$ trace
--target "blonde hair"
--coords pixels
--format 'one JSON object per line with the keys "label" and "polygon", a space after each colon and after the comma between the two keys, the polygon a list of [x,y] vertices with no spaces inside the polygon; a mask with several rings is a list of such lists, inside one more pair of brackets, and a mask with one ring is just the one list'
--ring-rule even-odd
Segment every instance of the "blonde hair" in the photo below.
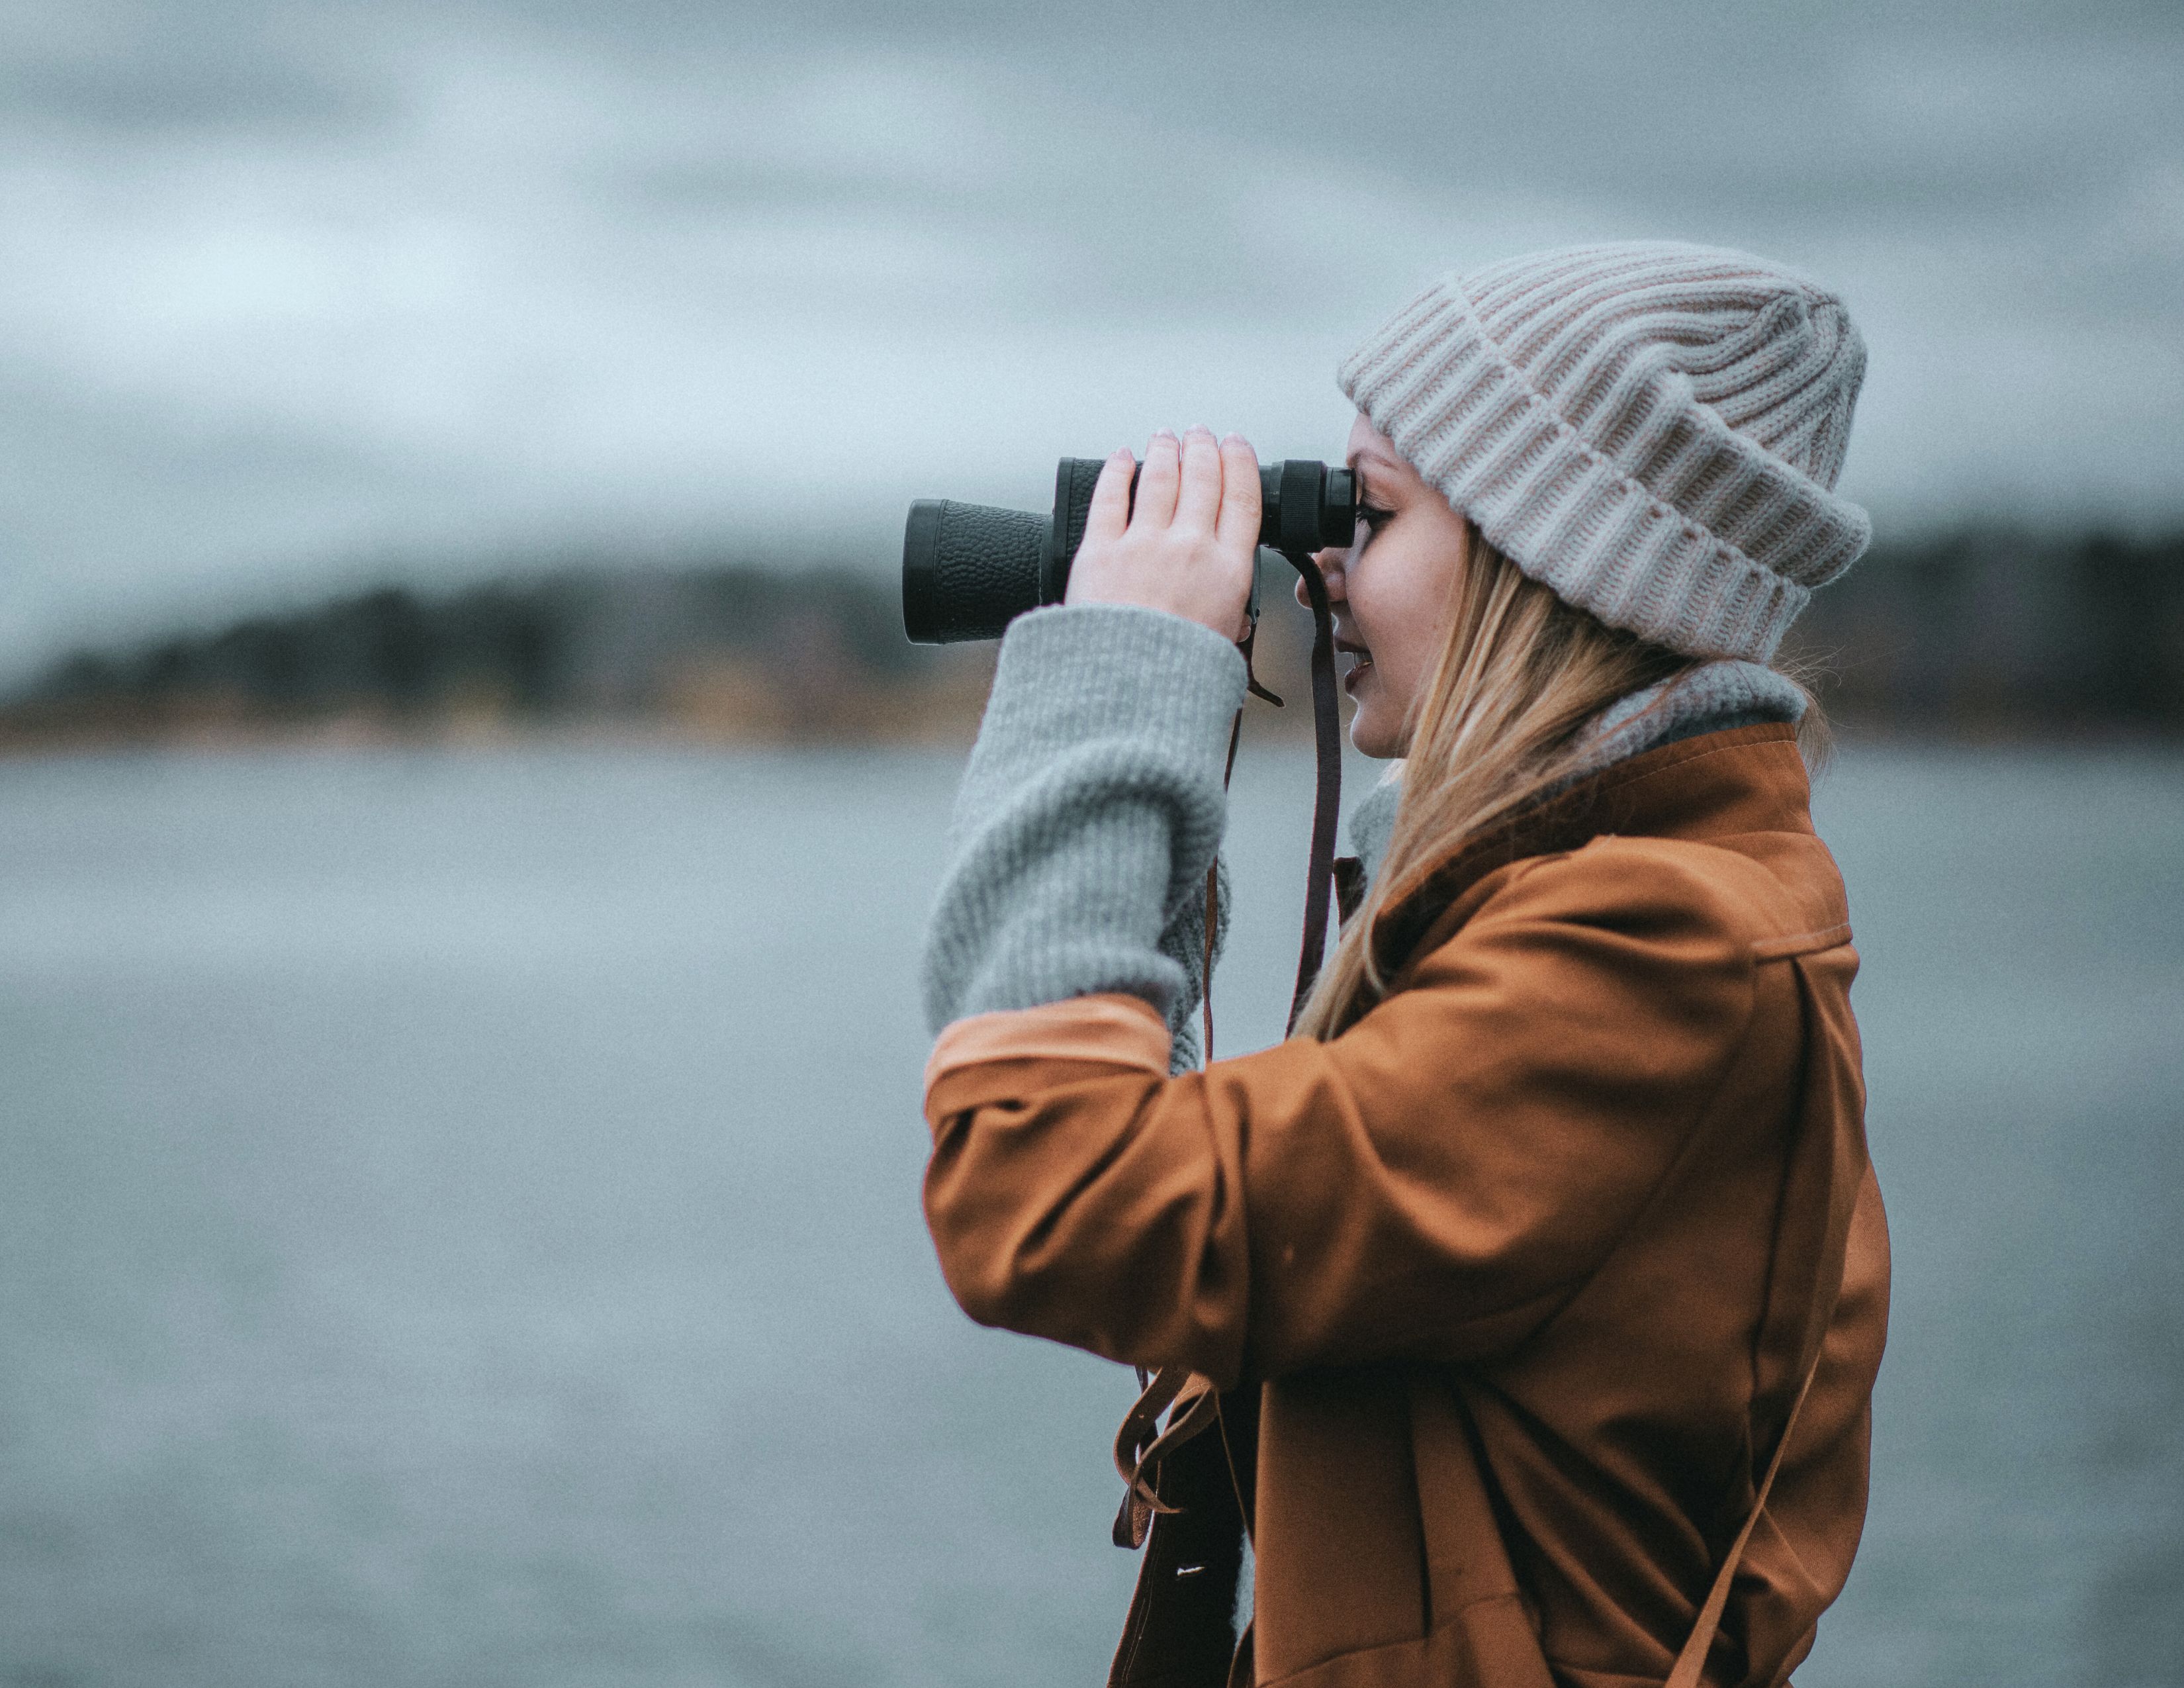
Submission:
{"label": "blonde hair", "polygon": [[1699,661],[1607,625],[1524,574],[1467,521],[1465,553],[1453,575],[1453,610],[1444,644],[1415,710],[1393,832],[1364,900],[1352,915],[1298,1018],[1295,1034],[1327,1039],[1347,1028],[1384,995],[1387,983],[1368,942],[1375,916],[1413,871],[1502,822],[1577,772],[1581,761],[1580,733],[1586,724],[1620,698],[1691,668]]}

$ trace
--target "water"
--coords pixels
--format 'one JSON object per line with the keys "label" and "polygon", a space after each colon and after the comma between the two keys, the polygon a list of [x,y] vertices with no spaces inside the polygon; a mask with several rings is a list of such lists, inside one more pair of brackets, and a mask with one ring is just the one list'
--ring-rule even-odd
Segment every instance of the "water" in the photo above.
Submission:
{"label": "water", "polygon": [[[962,1685],[1100,1680],[1134,1564],[1104,1541],[1115,1493],[1104,1448],[1132,1391],[1127,1373],[1056,1347],[972,1329],[948,1301],[922,1232],[914,953],[956,766],[953,756],[528,751],[15,761],[0,777],[0,1682],[20,1688],[291,1688],[291,1685]],[[1872,1519],[1857,1572],[1801,1685],[2184,1684],[2184,1273],[2176,1250],[2184,1089],[2184,763],[2173,757],[1866,752],[1838,765],[1820,808],[1853,890],[1875,1144],[1898,1248],[1895,1331],[1880,1391]],[[1242,908],[1217,997],[1224,1050],[1272,1039],[1290,970],[1309,768],[1294,750],[1256,750],[1241,766],[1232,838]]]}

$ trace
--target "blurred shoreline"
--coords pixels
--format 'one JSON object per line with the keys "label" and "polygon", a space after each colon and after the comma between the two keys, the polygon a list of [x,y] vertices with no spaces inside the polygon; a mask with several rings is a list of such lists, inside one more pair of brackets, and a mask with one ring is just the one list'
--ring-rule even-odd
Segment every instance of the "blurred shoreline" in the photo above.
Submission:
{"label": "blurred shoreline", "polygon": [[[918,647],[904,639],[894,582],[846,567],[794,573],[725,566],[571,570],[433,594],[392,586],[111,649],[77,649],[0,700],[0,755],[136,748],[179,750],[498,744],[553,740],[597,744],[967,744],[974,735],[992,673],[993,644]],[[1815,598],[1782,655],[1841,725],[1859,737],[1981,741],[2184,740],[2184,532],[2152,538],[1970,530],[1880,547]],[[1269,595],[1256,666],[1277,693],[1304,698],[1310,625]],[[1254,710],[1252,733],[1301,737],[1309,710]]]}

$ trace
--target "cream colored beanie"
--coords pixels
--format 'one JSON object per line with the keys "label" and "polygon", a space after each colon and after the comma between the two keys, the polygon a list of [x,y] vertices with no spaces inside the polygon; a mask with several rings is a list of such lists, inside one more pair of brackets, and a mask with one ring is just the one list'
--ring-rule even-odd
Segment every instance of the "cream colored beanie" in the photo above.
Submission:
{"label": "cream colored beanie", "polygon": [[1766,660],[1815,588],[1841,574],[1867,546],[1871,526],[1864,510],[1834,494],[1864,367],[1864,346],[1839,298],[1785,268],[1743,253],[1664,242],[1578,247],[1532,254],[1435,283],[1387,323],[1340,367],[1340,387],[1406,458],[1521,570],[1605,621],[1686,654]]}

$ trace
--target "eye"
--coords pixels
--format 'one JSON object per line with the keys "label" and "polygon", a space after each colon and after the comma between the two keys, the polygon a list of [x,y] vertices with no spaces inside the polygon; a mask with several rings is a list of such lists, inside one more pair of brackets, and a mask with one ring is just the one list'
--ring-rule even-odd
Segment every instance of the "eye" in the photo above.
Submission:
{"label": "eye", "polygon": [[1392,518],[1394,511],[1367,504],[1361,502],[1357,507],[1357,521],[1366,531],[1368,538],[1378,533],[1384,524]]}

